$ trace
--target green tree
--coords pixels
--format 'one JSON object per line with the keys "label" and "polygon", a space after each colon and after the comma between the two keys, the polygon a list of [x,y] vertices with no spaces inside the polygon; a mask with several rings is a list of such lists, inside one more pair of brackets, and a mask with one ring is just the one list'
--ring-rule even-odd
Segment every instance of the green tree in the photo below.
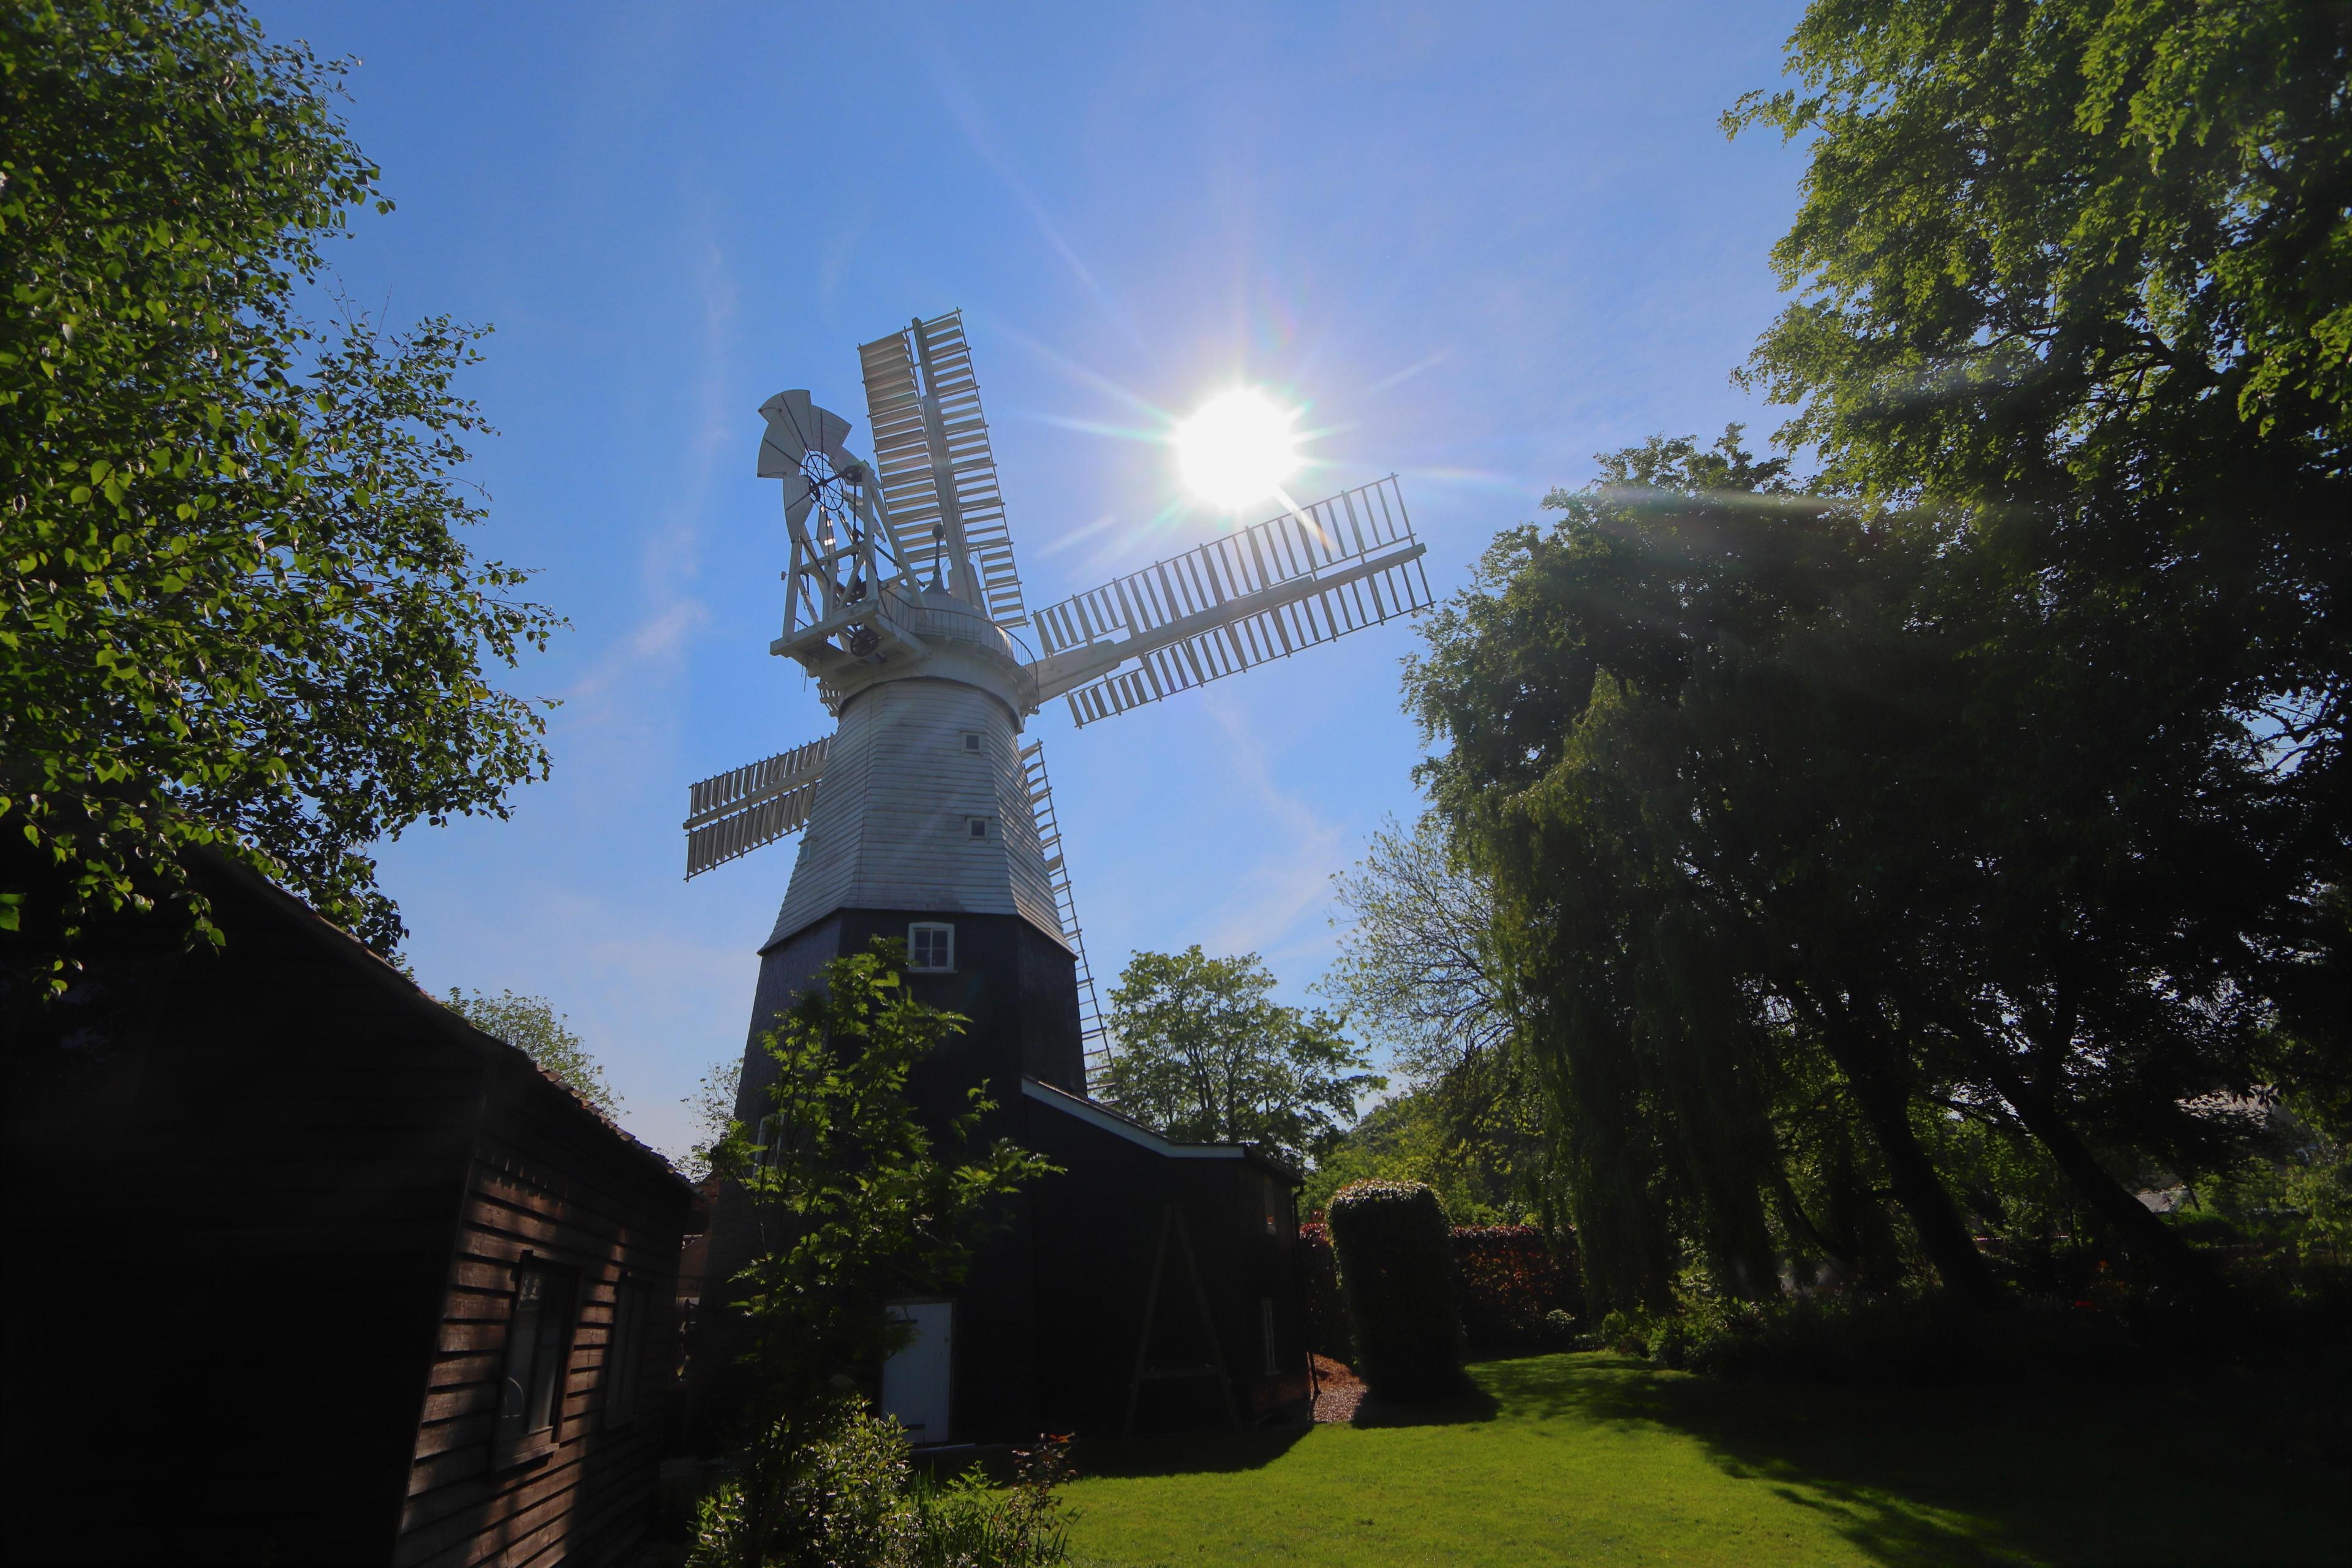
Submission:
{"label": "green tree", "polygon": [[901,984],[899,944],[877,939],[872,951],[829,961],[817,987],[801,996],[761,1043],[778,1071],[760,1127],[736,1132],[713,1152],[717,1166],[748,1189],[757,1228],[756,1256],[733,1280],[734,1298],[753,1331],[744,1359],[749,1436],[728,1518],[731,1552],[748,1568],[792,1553],[792,1503],[824,1446],[855,1420],[846,1384],[903,1345],[908,1330],[886,1311],[893,1297],[951,1286],[967,1269],[974,1243],[1009,1194],[1054,1166],[1001,1139],[978,1148],[982,1123],[995,1107],[978,1088],[937,1140],[919,1122],[907,1091],[908,1074],[965,1020],[917,1001]]}
{"label": "green tree", "polygon": [[1979,755],[2000,757],[1975,847],[1986,887],[1970,895],[1974,994],[1911,1001],[1974,1053],[2002,1101],[2037,1131],[2098,1212],[2156,1252],[2164,1241],[2098,1169],[2097,1137],[2129,1136],[2178,1166],[2221,1159],[2209,1127],[2172,1112],[2200,1079],[2242,1093],[2265,1011],[2273,1007],[2342,1061],[2341,990],[2344,927],[2326,911],[2352,863],[2345,718],[2352,680],[2342,599],[2352,574],[2352,8],[2282,0],[2208,3],[1822,0],[1790,39],[1796,89],[1748,99],[1727,121],[1811,142],[1804,202],[1774,261],[1798,298],[1758,344],[1745,378],[1796,412],[1780,439],[1820,455],[1817,489],[1910,509],[1944,553],[1921,618],[1967,627],[1954,736]]}
{"label": "green tree", "polygon": [[1549,1175],[1540,1095],[1522,1053],[1514,1049],[1507,973],[1491,940],[1496,901],[1492,879],[1454,846],[1442,817],[1425,813],[1408,832],[1392,822],[1375,833],[1356,867],[1333,878],[1336,901],[1349,919],[1339,938],[1339,953],[1319,987],[1371,1040],[1382,1045],[1410,1090],[1382,1104],[1318,1153],[1302,1198],[1309,1211],[1319,1208],[1348,1181],[1374,1178],[1424,1183],[1439,1192],[1448,1212],[1465,1223],[1550,1222],[1556,1204]]}
{"label": "green tree", "polygon": [[740,1094],[743,1061],[740,1057],[729,1057],[713,1063],[698,1081],[693,1092],[678,1100],[693,1113],[694,1137],[684,1152],[672,1160],[692,1181],[700,1182],[712,1168],[712,1152],[734,1133],[734,1115]]}
{"label": "green tree", "polygon": [[[1980,637],[1969,658],[1998,676],[1999,701],[2030,700],[2039,742],[2017,756],[2045,797],[2069,789],[2097,841],[2015,842],[2011,866],[2204,865],[2208,823],[2245,824],[2263,849],[2205,891],[2223,930],[2268,962],[2257,988],[2342,1052],[2343,925],[2325,907],[2352,868],[2352,790],[2345,741],[2352,504],[2352,7],[2293,0],[1821,0],[1789,40],[1795,89],[1747,99],[1726,122],[1806,139],[1811,151],[1802,206],[1773,260],[1796,299],[1759,342],[1744,378],[1796,412],[1780,439],[1821,457],[1817,489],[1876,502],[1910,504],[1969,550]],[[2070,896],[2082,908],[2139,895],[2119,879]],[[2044,925],[2011,925],[2017,951],[2054,951]],[[2074,1011],[2053,974],[2039,1010],[2053,1020]]]}
{"label": "green tree", "polygon": [[1273,1002],[1275,979],[1256,954],[1211,958],[1196,943],[1180,954],[1137,952],[1113,990],[1110,1028],[1117,1041],[1104,1098],[1125,1112],[1185,1142],[1261,1142],[1295,1163],[1322,1146],[1353,1118],[1357,1100],[1386,1086],[1361,1049],[1343,1037],[1340,1019]]}
{"label": "green tree", "polygon": [[[1809,1241],[1865,1275],[1885,1271],[1857,1187],[1882,1177],[1946,1283],[1981,1300],[1991,1288],[1937,1152],[1951,1141],[1922,1133],[1923,1109],[2038,1143],[2105,1226],[2149,1267],[2192,1286],[2203,1273],[2116,1173],[2219,1159],[2247,1130],[2200,1106],[2247,1089],[2262,1020],[2233,891],[2262,877],[2230,868],[2274,849],[2275,815],[2229,809],[2185,843],[2111,804],[2114,771],[2137,769],[2137,790],[2235,799],[2194,734],[2150,745],[2131,709],[2052,702],[2049,679],[1989,644],[2005,616],[1969,539],[1833,500],[1701,490],[1689,465],[1652,467],[1650,486],[1626,483],[1650,447],[1608,459],[1593,491],[1552,497],[1560,524],[1504,535],[1472,589],[1430,623],[1430,653],[1409,677],[1424,725],[1451,743],[1424,771],[1436,800],[1488,859],[1498,895],[1497,944],[1559,1122],[1561,1163],[1591,1279],[1604,1298],[1659,1305],[1687,1236],[1727,1289],[1765,1289],[1774,1247]],[[1738,468],[1736,431],[1718,445]]]}
{"label": "green tree", "polygon": [[1504,977],[1490,952],[1494,894],[1491,879],[1454,850],[1441,817],[1425,813],[1408,834],[1391,820],[1372,836],[1361,862],[1333,878],[1335,900],[1350,919],[1340,936],[1339,955],[1320,988],[1388,1047],[1392,1059],[1411,1081],[1428,1084],[1500,1054],[1507,1045],[1510,1025]]}
{"label": "green tree", "polygon": [[446,1005],[475,1026],[527,1053],[537,1065],[566,1085],[609,1121],[618,1121],[623,1099],[611,1086],[601,1065],[547,999],[502,990],[497,996],[453,986],[446,996]]}
{"label": "green tree", "polygon": [[482,418],[453,388],[478,334],[437,317],[390,336],[356,316],[323,331],[299,313],[328,282],[322,248],[358,207],[389,211],[369,163],[329,109],[340,75],[300,45],[270,45],[234,0],[37,0],[0,17],[0,829],[26,839],[57,868],[53,879],[0,889],[0,927],[24,929],[54,958],[93,910],[173,900],[210,933],[177,856],[204,844],[249,860],[387,952],[404,931],[366,848],[417,820],[503,810],[509,789],[547,771],[539,711],[486,679],[485,661],[510,664],[562,622],[515,594],[527,574],[473,557],[457,534],[485,515],[457,479]]}
{"label": "green tree", "polygon": [[1455,1223],[1465,1225],[1549,1224],[1550,1193],[1546,1184],[1548,1142],[1539,1097],[1531,1092],[1464,1092],[1456,1076],[1434,1086],[1414,1089],[1383,1101],[1346,1131],[1328,1142],[1307,1174],[1300,1199],[1303,1213],[1324,1210],[1336,1192],[1356,1181],[1416,1182],[1433,1187]]}

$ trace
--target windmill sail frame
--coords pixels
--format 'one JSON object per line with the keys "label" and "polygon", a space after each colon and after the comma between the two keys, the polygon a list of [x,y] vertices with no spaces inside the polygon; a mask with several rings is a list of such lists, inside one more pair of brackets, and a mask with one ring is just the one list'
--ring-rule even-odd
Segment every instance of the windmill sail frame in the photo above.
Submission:
{"label": "windmill sail frame", "polygon": [[981,606],[998,627],[1009,629],[1029,624],[997,471],[960,310],[928,321],[918,319],[903,331],[859,346],[877,467],[898,558],[919,574],[937,570],[943,552],[957,579],[956,591]]}
{"label": "windmill sail frame", "polygon": [[829,754],[832,740],[829,736],[690,785],[688,816],[682,825],[688,836],[688,879],[784,837],[805,826]]}
{"label": "windmill sail frame", "polygon": [[1037,612],[1032,621],[1046,657],[1039,661],[1041,696],[1066,695],[1074,722],[1080,727],[1430,605],[1433,603],[1417,541],[1394,474],[1217,539]]}

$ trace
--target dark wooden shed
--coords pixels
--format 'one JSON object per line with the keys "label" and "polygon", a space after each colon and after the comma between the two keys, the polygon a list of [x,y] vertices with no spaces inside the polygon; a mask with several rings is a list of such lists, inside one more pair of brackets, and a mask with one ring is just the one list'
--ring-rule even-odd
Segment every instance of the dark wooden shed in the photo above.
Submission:
{"label": "dark wooden shed", "polygon": [[193,868],[227,938],[225,949],[184,951],[173,921],[120,919],[89,936],[86,973],[60,1003],[43,1003],[13,962],[5,971],[5,1344],[0,1405],[0,1555],[10,1561],[589,1564],[614,1562],[643,1534],[677,1396],[677,1268],[691,1192],[663,1158],[604,1121],[519,1051],[474,1028],[300,901],[229,861],[205,857]]}

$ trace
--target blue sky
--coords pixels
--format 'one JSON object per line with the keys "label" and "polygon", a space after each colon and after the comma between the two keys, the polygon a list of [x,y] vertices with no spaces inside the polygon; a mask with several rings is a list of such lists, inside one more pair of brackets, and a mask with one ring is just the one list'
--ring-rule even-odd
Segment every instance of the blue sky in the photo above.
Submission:
{"label": "blue sky", "polygon": [[[414,830],[383,854],[422,981],[550,996],[609,1068],[633,1131],[667,1148],[687,1141],[683,1097],[709,1062],[741,1050],[757,959],[792,867],[788,843],[683,883],[680,820],[688,782],[826,733],[831,723],[795,668],[772,658],[784,553],[776,484],[752,477],[761,400],[791,385],[864,424],[855,346],[917,315],[964,310],[1030,605],[1041,605],[1199,542],[1231,521],[1184,500],[1160,431],[1219,389],[1248,382],[1303,407],[1316,466],[1290,487],[1301,500],[1397,471],[1443,595],[1498,529],[1536,517],[1545,490],[1590,478],[1592,454],[1644,437],[1774,422],[1726,379],[1780,303],[1766,254],[1795,207],[1801,153],[1759,137],[1727,143],[1716,119],[1742,91],[1775,86],[1795,5],[329,5],[263,0],[267,31],[357,58],[346,116],[399,205],[333,251],[341,286],[393,325],[440,311],[498,329],[467,387],[498,427],[472,474],[492,498],[482,552],[540,569],[535,588],[573,627],[508,683],[563,702],[550,725],[555,777],[516,796],[512,816]],[[1385,816],[1412,816],[1418,737],[1399,707],[1398,665],[1417,637],[1396,624],[1091,728],[1039,714],[1088,947],[1104,986],[1136,948],[1262,952],[1293,1000],[1306,1000],[1335,948],[1329,883]]]}

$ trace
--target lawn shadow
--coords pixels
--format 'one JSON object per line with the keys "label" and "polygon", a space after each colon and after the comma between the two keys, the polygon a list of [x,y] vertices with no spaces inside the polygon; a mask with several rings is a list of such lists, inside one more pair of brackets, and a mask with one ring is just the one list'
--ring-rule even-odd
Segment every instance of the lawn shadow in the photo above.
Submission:
{"label": "lawn shadow", "polygon": [[1992,1385],[1865,1387],[1716,1380],[1657,1371],[1632,1358],[1591,1353],[1482,1363],[1473,1371],[1506,1418],[1556,1418],[1671,1428],[1696,1438],[1725,1474],[1767,1486],[1787,1501],[1823,1514],[1849,1542],[1881,1563],[2342,1563],[2352,1521],[2341,1474],[2263,1451],[2261,1401],[2226,1384],[2145,1388]]}
{"label": "lawn shadow", "polygon": [[1465,1393],[1441,1400],[1408,1404],[1385,1400],[1367,1392],[1349,1424],[1359,1428],[1463,1425],[1494,1421],[1501,1408],[1496,1397],[1483,1386],[1474,1385]]}
{"label": "lawn shadow", "polygon": [[1232,1473],[1257,1469],[1274,1462],[1313,1430],[1309,1423],[1300,1422],[1288,1426],[1243,1433],[1199,1432],[1121,1437],[1106,1436],[1080,1438],[1076,1458],[1081,1473],[1090,1477],[1152,1477],[1215,1472]]}

